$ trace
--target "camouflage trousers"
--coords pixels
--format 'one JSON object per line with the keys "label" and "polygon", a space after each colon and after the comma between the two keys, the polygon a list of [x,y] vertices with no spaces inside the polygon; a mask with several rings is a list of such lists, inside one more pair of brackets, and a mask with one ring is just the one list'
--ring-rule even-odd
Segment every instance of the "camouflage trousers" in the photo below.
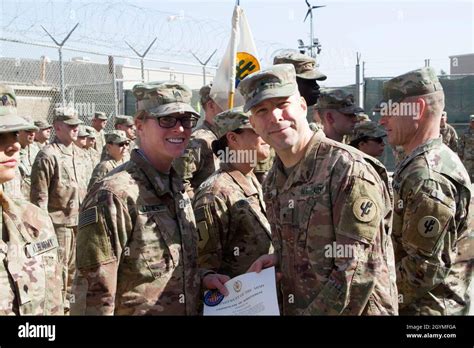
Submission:
{"label": "camouflage trousers", "polygon": [[65,314],[69,314],[70,302],[73,302],[72,289],[72,285],[75,271],[76,245],[77,226],[72,226],[54,225],[55,231],[58,239],[59,249],[59,260],[62,266],[62,271],[61,273],[63,281],[63,288],[64,310]]}

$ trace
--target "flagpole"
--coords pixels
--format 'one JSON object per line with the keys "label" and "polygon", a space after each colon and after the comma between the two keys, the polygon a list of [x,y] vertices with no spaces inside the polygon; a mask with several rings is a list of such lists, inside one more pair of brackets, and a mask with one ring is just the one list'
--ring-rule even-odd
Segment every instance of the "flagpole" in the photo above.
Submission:
{"label": "flagpole", "polygon": [[229,88],[228,109],[232,109],[234,105],[235,87],[236,73],[236,69],[235,69],[237,61],[237,46],[238,44],[236,34],[237,36],[237,31],[239,27],[240,16],[239,9],[239,0],[237,0],[236,5],[234,10],[235,14],[235,19],[233,18],[231,38],[232,45],[231,52],[231,65],[230,63],[231,70],[231,74],[229,82],[230,83]]}

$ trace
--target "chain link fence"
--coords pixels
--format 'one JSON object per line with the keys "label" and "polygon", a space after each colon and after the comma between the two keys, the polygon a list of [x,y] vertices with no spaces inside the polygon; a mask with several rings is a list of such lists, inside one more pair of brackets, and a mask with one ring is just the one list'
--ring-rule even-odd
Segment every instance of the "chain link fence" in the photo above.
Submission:
{"label": "chain link fence", "polygon": [[[144,59],[143,70],[139,58],[122,56],[118,57],[109,56],[105,54],[68,49],[63,47],[60,55],[57,47],[41,44],[25,43],[14,40],[0,39],[1,56],[0,57],[0,83],[12,86],[17,94],[19,114],[31,116],[35,120],[45,120],[52,122],[54,108],[62,105],[72,107],[78,111],[79,116],[86,124],[90,124],[93,114],[98,111],[105,112],[112,122],[108,122],[106,129],[112,129],[114,124],[113,119],[118,114],[134,115],[135,111],[135,99],[130,91],[134,85],[142,82],[142,74],[146,82],[172,80],[188,85],[193,91],[192,105],[200,112],[198,91],[201,86],[212,81],[216,67],[203,67],[197,64],[161,61],[154,59]],[[63,69],[63,74],[61,77],[61,64]],[[23,58],[26,52],[29,57]]]}

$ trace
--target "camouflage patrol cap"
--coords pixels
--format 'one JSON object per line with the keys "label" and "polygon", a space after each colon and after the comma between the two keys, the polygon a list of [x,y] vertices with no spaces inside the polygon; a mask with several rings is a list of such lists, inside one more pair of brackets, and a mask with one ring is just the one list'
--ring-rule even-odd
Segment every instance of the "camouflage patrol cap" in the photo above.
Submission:
{"label": "camouflage patrol cap", "polygon": [[108,143],[119,144],[125,142],[129,142],[130,140],[127,136],[125,132],[121,130],[113,130],[115,131],[111,131],[105,134],[105,139],[107,144]]}
{"label": "camouflage patrol cap", "polygon": [[105,113],[103,112],[95,112],[94,114],[94,118],[97,119],[103,120],[107,120],[107,117]]}
{"label": "camouflage patrol cap", "polygon": [[31,125],[23,118],[17,115],[16,103],[16,96],[13,89],[8,86],[0,84],[0,133],[7,133],[30,129]]}
{"label": "camouflage patrol cap", "polygon": [[298,91],[298,86],[296,80],[296,74],[294,66],[290,64],[277,64],[279,65],[274,65],[267,69],[250,74],[241,81],[238,88],[245,100],[244,112],[248,112],[250,109],[266,99],[284,97],[289,97]]}
{"label": "camouflage patrol cap", "polygon": [[222,112],[215,116],[214,120],[217,130],[217,137],[218,139],[224,136],[228,132],[233,131],[237,129],[252,129],[249,119],[250,114],[243,111],[243,107],[238,107]]}
{"label": "camouflage patrol cap", "polygon": [[24,130],[27,131],[31,131],[35,132],[39,130],[39,128],[34,125],[34,122],[31,116],[27,115],[22,115],[21,117],[31,126],[27,129]]}
{"label": "camouflage patrol cap", "polygon": [[210,93],[212,86],[212,84],[207,84],[209,85],[202,86],[199,91],[200,98],[200,102],[203,107],[210,99],[211,101]]}
{"label": "camouflage patrol cap", "polygon": [[383,101],[387,102],[390,100],[393,102],[399,102],[408,97],[419,96],[443,90],[443,88],[438,78],[434,69],[430,67],[425,67],[420,69],[408,72],[392,79],[384,83],[383,90]]}
{"label": "camouflage patrol cap", "polygon": [[78,135],[76,136],[81,137],[87,137],[88,135],[88,133],[86,129],[83,125],[80,125],[78,131]]}
{"label": "camouflage patrol cap", "polygon": [[96,131],[93,127],[89,126],[85,126],[85,129],[87,133],[87,137],[90,138],[96,138]]}
{"label": "camouflage patrol cap", "polygon": [[1,97],[0,106],[4,107],[6,106],[13,107],[17,107],[16,95],[12,87],[6,85],[0,84],[0,95]]}
{"label": "camouflage patrol cap", "polygon": [[61,121],[68,125],[72,125],[73,126],[83,124],[83,121],[78,118],[78,116],[77,111],[72,108],[68,107],[59,107],[54,109],[54,121]]}
{"label": "camouflage patrol cap", "polygon": [[365,111],[354,103],[354,99],[353,95],[341,89],[325,89],[319,97],[317,105],[317,109],[333,109],[344,114],[351,115],[353,114],[356,115],[364,112]]}
{"label": "camouflage patrol cap", "polygon": [[42,120],[36,120],[38,121],[34,121],[34,125],[40,129],[41,130],[52,128],[52,125],[47,122],[48,121]]}
{"label": "camouflage patrol cap", "polygon": [[115,122],[115,126],[121,124],[123,124],[129,126],[134,125],[134,122],[133,117],[126,115],[117,115],[114,120]]}
{"label": "camouflage patrol cap", "polygon": [[286,51],[281,54],[274,57],[273,65],[282,64],[292,64],[295,68],[296,76],[304,79],[317,80],[326,80],[327,76],[321,73],[316,67],[316,59],[307,55],[301,53],[297,51]]}
{"label": "camouflage patrol cap", "polygon": [[175,113],[189,113],[199,118],[200,114],[192,108],[191,103],[192,92],[186,85],[172,81],[166,82],[152,82],[144,84],[138,84],[133,87],[133,93],[137,100],[137,111],[145,111],[152,116],[156,117],[169,115]]}
{"label": "camouflage patrol cap", "polygon": [[387,135],[384,129],[382,128],[375,122],[369,121],[371,122],[364,122],[356,124],[354,128],[354,136],[352,137],[352,141],[354,141],[360,139],[364,137],[377,138],[384,137]]}
{"label": "camouflage patrol cap", "polygon": [[371,121],[368,115],[362,112],[356,115],[357,119],[357,122],[367,122]]}

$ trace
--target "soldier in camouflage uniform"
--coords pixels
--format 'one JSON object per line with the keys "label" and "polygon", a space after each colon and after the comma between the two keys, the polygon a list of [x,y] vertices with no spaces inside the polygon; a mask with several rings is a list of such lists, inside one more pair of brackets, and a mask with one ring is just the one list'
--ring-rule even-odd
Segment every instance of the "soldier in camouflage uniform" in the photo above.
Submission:
{"label": "soldier in camouflage uniform", "polygon": [[37,154],[39,152],[39,148],[33,145],[34,142],[35,132],[39,130],[33,123],[32,119],[28,116],[22,116],[30,125],[31,128],[19,131],[18,138],[21,147],[19,156],[20,160],[18,167],[20,171],[21,177],[21,189],[23,197],[27,200],[29,200],[31,184],[31,169]]}
{"label": "soldier in camouflage uniform", "polygon": [[[320,95],[320,87],[317,81],[323,81],[327,79],[327,76],[320,72],[317,66],[315,58],[309,56],[293,50],[288,50],[274,57],[274,64],[291,64],[295,67],[297,84],[299,92],[303,98],[305,98],[308,108],[308,116],[311,130],[316,131],[323,128],[320,118],[315,106]],[[258,164],[254,171],[261,184],[262,184],[273,164],[275,156],[275,151],[271,148],[271,155],[266,159]]]}
{"label": "soldier in camouflage uniform", "polygon": [[90,158],[92,163],[92,167],[95,168],[100,161],[100,156],[99,152],[95,150],[95,146],[97,135],[97,133],[93,127],[87,126],[86,125],[85,129],[87,133],[85,150],[88,154]]}
{"label": "soldier in camouflage uniform", "polygon": [[125,162],[124,158],[129,157],[125,155],[128,153],[128,148],[130,141],[126,135],[124,131],[117,130],[106,133],[106,139],[107,155],[106,159],[98,164],[95,168],[93,172],[89,183],[88,190],[90,190],[95,183],[100,180],[104,177],[112,170],[121,164]]}
{"label": "soldier in camouflage uniform", "polygon": [[363,112],[356,114],[356,124],[355,124],[353,133],[349,135],[345,135],[343,139],[343,143],[353,146],[351,143],[355,140],[355,134],[357,126],[361,124],[361,123],[370,122],[372,122],[371,121],[368,115]]}
{"label": "soldier in camouflage uniform", "polygon": [[141,147],[132,152],[131,159],[116,169],[94,186],[85,199],[80,216],[77,249],[77,269],[75,285],[76,302],[72,314],[117,315],[197,315],[201,281],[205,288],[217,288],[226,295],[228,293],[222,284],[230,278],[197,267],[197,237],[195,221],[190,199],[185,192],[182,180],[171,167],[172,160],[183,153],[199,115],[190,105],[191,95],[189,88],[176,82],[154,83],[134,85],[133,92],[137,100],[137,113],[135,117]]}
{"label": "soldier in camouflage uniform", "polygon": [[274,57],[273,64],[291,64],[294,66],[296,73],[296,79],[300,95],[304,98],[308,107],[316,104],[320,95],[320,87],[317,82],[326,80],[327,76],[320,72],[317,66],[315,58],[309,56],[293,50],[288,50]]}
{"label": "soldier in camouflage uniform", "polygon": [[318,101],[317,108],[322,120],[325,134],[327,138],[340,142],[344,142],[344,138],[353,134],[354,128],[357,121],[357,115],[364,112],[363,109],[354,104],[354,99],[353,95],[339,89],[328,89],[321,93]]}
{"label": "soldier in camouflage uniform", "polygon": [[75,245],[78,220],[79,208],[87,190],[87,185],[91,172],[89,167],[90,161],[85,157],[85,153],[74,144],[78,131],[78,126],[83,123],[78,117],[76,111],[70,108],[55,108],[54,113],[54,125],[56,136],[52,143],[46,146],[39,152],[33,165],[31,177],[31,202],[49,213],[53,223],[60,246],[60,259],[63,264],[63,271],[62,275],[64,284],[65,306],[65,312],[69,310],[69,299],[71,292],[71,284],[75,268]]}
{"label": "soldier in camouflage uniform", "polygon": [[[472,278],[474,255],[471,202],[472,192],[469,176],[458,157],[442,142],[439,131],[441,115],[445,105],[443,89],[433,68],[428,67],[406,73],[387,81],[383,88],[385,102],[393,108],[388,107],[381,119],[381,123],[387,130],[389,144],[402,146],[407,154],[406,158],[398,164],[393,176],[393,183],[395,191],[395,210],[393,230],[397,275],[397,284],[400,297],[400,314],[409,315],[458,315],[467,314],[470,302],[468,288]],[[418,105],[409,116],[399,112],[407,107],[395,108],[395,104],[403,107],[404,103],[410,103],[404,105]]]}
{"label": "soldier in camouflage uniform", "polygon": [[49,144],[49,140],[51,133],[52,125],[47,122],[48,121],[38,120],[39,121],[34,121],[34,125],[39,129],[36,133],[35,136],[35,140],[34,144],[38,149],[38,151],[42,149],[45,145]]}
{"label": "soldier in camouflage uniform", "polygon": [[214,154],[212,150],[212,142],[217,139],[217,131],[213,120],[216,115],[223,111],[215,101],[209,96],[212,85],[205,85],[200,90],[200,102],[205,112],[205,120],[198,128],[193,131],[189,144],[183,155],[173,162],[174,169],[183,177],[187,193],[192,200],[194,196],[194,190],[198,188],[201,183],[211,176],[219,167],[219,163],[218,159]]}
{"label": "soldier in camouflage uniform", "polygon": [[102,156],[102,152],[104,148],[105,144],[105,132],[104,130],[106,126],[107,122],[107,117],[105,113],[103,112],[95,112],[93,117],[91,126],[95,129],[96,133],[96,141],[94,147],[94,149],[98,152],[100,156]]}
{"label": "soldier in camouflage uniform", "polygon": [[[199,256],[198,263],[200,267],[207,268],[232,277],[245,273],[252,263],[260,256],[269,252],[271,244],[271,236],[270,227],[266,217],[265,207],[261,186],[253,173],[254,162],[269,156],[270,148],[253,130],[250,124],[248,115],[243,112],[242,108],[236,108],[217,115],[214,120],[217,130],[219,139],[213,142],[212,146],[215,154],[220,158],[220,168],[196,190],[193,205],[197,224],[199,231],[198,252]],[[227,153],[237,155],[241,153],[242,159],[236,156],[235,160],[225,158]]]}
{"label": "soldier in camouflage uniform", "polygon": [[293,65],[274,65],[266,70],[249,75],[240,83],[239,88],[246,101],[244,110],[252,110],[250,121],[256,132],[276,150],[278,157],[264,184],[264,194],[268,217],[272,231],[272,243],[275,249],[275,254],[262,256],[251,266],[250,271],[260,271],[262,267],[276,266],[282,277],[280,288],[283,298],[282,314],[287,315],[357,315],[398,314],[398,309],[393,250],[391,238],[392,207],[393,201],[386,171],[382,164],[375,159],[339,142],[326,138],[323,131],[312,132],[305,117],[307,109],[305,101],[298,93]]}
{"label": "soldier in camouflage uniform", "polygon": [[[89,135],[84,125],[80,125],[78,131],[76,140],[74,140],[74,144],[77,146],[78,150],[80,149],[81,151],[78,151],[78,154],[85,159],[84,166],[85,164],[86,172],[85,176],[86,178],[86,182],[89,182],[89,180],[95,167],[95,158],[91,157],[93,156],[87,148],[87,139]],[[94,149],[91,150],[95,151]]]}
{"label": "soldier in camouflage uniform", "polygon": [[385,144],[383,138],[387,135],[384,129],[380,127],[377,123],[369,121],[370,122],[363,122],[356,124],[350,145],[367,154],[374,157],[379,157],[383,155]]}
{"label": "soldier in camouflage uniform", "polygon": [[443,143],[449,147],[453,152],[457,153],[458,149],[458,141],[459,141],[457,133],[453,126],[447,123],[447,112],[444,111],[441,117],[440,130],[441,136],[442,134],[442,139]]}
{"label": "soldier in camouflage uniform", "polygon": [[81,149],[85,149],[85,148],[87,144],[87,139],[88,133],[86,130],[84,125],[80,125],[78,130],[77,137],[74,141],[73,141],[75,145]]}
{"label": "soldier in camouflage uniform", "polygon": [[463,133],[459,142],[459,156],[467,170],[470,177],[471,182],[474,182],[474,115],[470,115],[470,125],[468,129]]}
{"label": "soldier in camouflage uniform", "polygon": [[133,117],[125,115],[117,115],[115,119],[115,129],[124,131],[129,139],[130,139],[130,143],[128,147],[128,153],[126,159],[127,161],[130,157],[131,151],[139,147],[136,143],[136,128],[134,122]]}
{"label": "soldier in camouflage uniform", "polygon": [[[130,141],[129,143],[128,150],[125,157],[124,161],[128,161],[130,159],[130,155],[133,149],[137,148],[138,146],[136,142],[136,128],[133,117],[126,115],[117,115],[114,120],[114,129],[122,131],[126,133],[126,135]],[[107,159],[107,153],[105,143],[104,144],[104,148],[101,157],[101,162]]]}
{"label": "soldier in camouflage uniform", "polygon": [[[60,275],[61,265],[58,259],[58,243],[49,215],[29,202],[13,199],[0,189],[0,224],[1,234],[0,245],[0,315],[59,315],[63,314],[62,284]],[[30,129],[31,125],[16,114],[16,99],[12,89],[0,84],[0,183],[4,184],[13,178],[20,148],[17,138],[17,132]]]}

